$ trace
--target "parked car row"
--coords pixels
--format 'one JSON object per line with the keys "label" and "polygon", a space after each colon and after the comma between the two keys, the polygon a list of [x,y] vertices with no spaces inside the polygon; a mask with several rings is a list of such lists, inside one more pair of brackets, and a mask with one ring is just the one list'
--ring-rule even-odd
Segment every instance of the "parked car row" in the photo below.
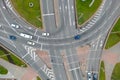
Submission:
{"label": "parked car row", "polygon": [[98,80],[98,74],[96,73],[88,72],[87,75],[87,80]]}

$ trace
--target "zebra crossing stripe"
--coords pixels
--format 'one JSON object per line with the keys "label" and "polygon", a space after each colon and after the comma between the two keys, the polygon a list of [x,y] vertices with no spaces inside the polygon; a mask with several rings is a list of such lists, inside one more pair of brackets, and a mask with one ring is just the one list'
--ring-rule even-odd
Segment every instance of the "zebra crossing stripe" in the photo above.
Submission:
{"label": "zebra crossing stripe", "polygon": [[56,80],[54,78],[54,74],[52,70],[47,68],[47,66],[45,64],[41,69],[45,72],[48,77],[52,79],[50,80]]}
{"label": "zebra crossing stripe", "polygon": [[7,6],[11,9],[13,9],[13,8],[9,0],[7,0],[5,1]]}

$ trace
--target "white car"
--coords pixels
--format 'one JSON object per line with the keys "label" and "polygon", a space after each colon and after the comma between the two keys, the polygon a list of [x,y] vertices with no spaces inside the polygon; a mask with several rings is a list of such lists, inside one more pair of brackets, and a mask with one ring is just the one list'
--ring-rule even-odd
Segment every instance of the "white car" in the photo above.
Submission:
{"label": "white car", "polygon": [[49,33],[44,33],[46,32],[42,33],[42,36],[49,36]]}
{"label": "white car", "polygon": [[22,37],[32,39],[32,36],[24,33],[20,33],[20,37],[21,35]]}
{"label": "white car", "polygon": [[100,47],[104,46],[103,45],[103,41],[100,41]]}
{"label": "white car", "polygon": [[12,24],[10,25],[14,28],[20,28],[20,26],[18,25]]}
{"label": "white car", "polygon": [[84,30],[80,29],[79,30],[79,31],[84,32]]}
{"label": "white car", "polygon": [[35,45],[35,43],[31,41],[28,41],[27,44],[31,45]]}
{"label": "white car", "polygon": [[86,80],[93,80],[93,76],[92,73],[88,72],[87,74],[87,78],[89,79]]}

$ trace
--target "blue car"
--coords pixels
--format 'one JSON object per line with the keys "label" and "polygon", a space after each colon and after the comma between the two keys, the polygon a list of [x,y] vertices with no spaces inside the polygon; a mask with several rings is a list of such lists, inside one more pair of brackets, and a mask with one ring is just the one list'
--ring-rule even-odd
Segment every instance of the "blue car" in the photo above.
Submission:
{"label": "blue car", "polygon": [[98,76],[95,72],[93,75],[93,80],[98,80]]}
{"label": "blue car", "polygon": [[11,35],[8,37],[12,40],[16,40],[17,38],[15,36]]}
{"label": "blue car", "polygon": [[74,36],[75,41],[76,40],[78,40],[82,37],[79,35],[78,35]]}

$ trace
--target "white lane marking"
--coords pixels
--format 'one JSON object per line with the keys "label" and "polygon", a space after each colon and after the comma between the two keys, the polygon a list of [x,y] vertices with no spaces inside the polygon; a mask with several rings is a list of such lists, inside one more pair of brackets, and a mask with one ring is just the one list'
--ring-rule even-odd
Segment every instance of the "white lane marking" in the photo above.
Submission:
{"label": "white lane marking", "polygon": [[75,69],[75,73],[77,80],[79,80],[77,74]]}
{"label": "white lane marking", "polygon": [[79,61],[74,61],[66,64],[68,64],[68,65],[72,64],[79,63]]}
{"label": "white lane marking", "polygon": [[67,9],[67,6],[65,6],[65,9]]}
{"label": "white lane marking", "polygon": [[71,15],[70,10],[71,12],[70,8],[70,4],[69,0],[67,0],[68,2],[68,6],[69,12],[69,16],[70,20],[69,18],[70,25],[71,27]]}
{"label": "white lane marking", "polygon": [[38,35],[37,42],[38,43],[40,37]]}
{"label": "white lane marking", "polygon": [[43,46],[41,42],[41,44],[41,51],[43,48],[42,49]]}
{"label": "white lane marking", "polygon": [[59,8],[61,11],[61,6]]}
{"label": "white lane marking", "polygon": [[36,29],[34,35],[36,35],[36,34],[38,30],[39,29]]}
{"label": "white lane marking", "polygon": [[[3,17],[10,27],[10,24],[6,18],[3,12],[2,11],[1,7],[0,10],[2,14],[4,17]],[[15,29],[11,28],[11,29],[17,33],[18,34],[19,34]]]}
{"label": "white lane marking", "polygon": [[54,13],[50,13],[46,14],[43,14],[43,16],[47,16],[54,15]]}
{"label": "white lane marking", "polygon": [[72,70],[80,69],[80,67],[76,67],[78,68],[69,69],[69,71],[74,71]]}
{"label": "white lane marking", "polygon": [[29,53],[27,53],[23,56],[22,57],[22,58],[26,57]]}

